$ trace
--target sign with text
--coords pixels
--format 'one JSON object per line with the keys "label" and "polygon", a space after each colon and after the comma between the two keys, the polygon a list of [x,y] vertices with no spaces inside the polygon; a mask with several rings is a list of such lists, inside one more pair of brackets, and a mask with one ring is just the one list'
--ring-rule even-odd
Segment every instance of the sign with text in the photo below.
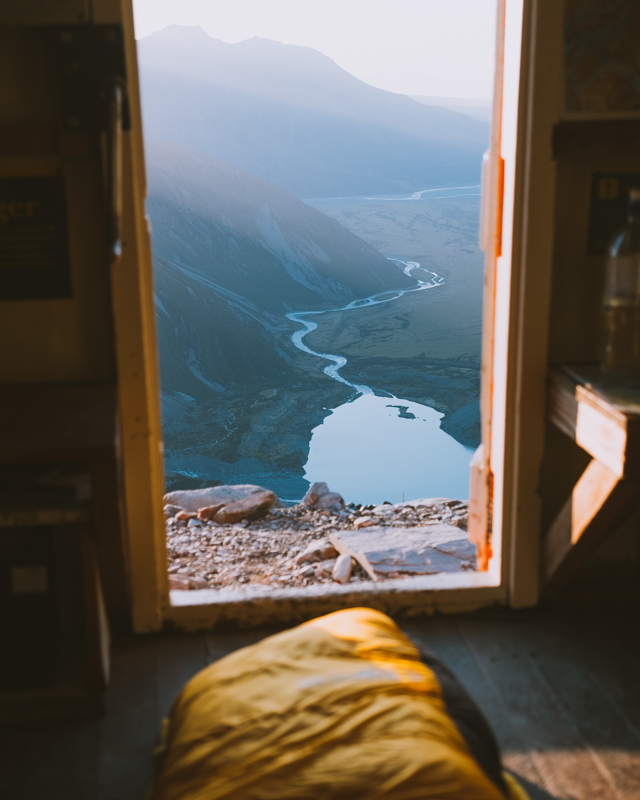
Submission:
{"label": "sign with text", "polygon": [[59,177],[0,178],[0,301],[56,299],[72,297],[72,292],[64,179]]}

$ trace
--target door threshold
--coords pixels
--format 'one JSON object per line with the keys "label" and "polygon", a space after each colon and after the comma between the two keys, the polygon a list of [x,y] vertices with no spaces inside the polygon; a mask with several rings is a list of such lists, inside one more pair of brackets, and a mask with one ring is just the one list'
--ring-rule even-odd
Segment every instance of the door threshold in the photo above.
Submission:
{"label": "door threshold", "polygon": [[412,578],[397,579],[376,583],[368,581],[360,584],[311,586],[305,588],[233,590],[171,590],[170,605],[165,614],[166,621],[182,630],[192,632],[224,627],[247,628],[271,624],[298,624],[306,620],[344,608],[362,606],[375,608],[392,616],[413,616],[436,613],[460,613],[506,602],[506,591],[499,579],[490,572],[443,573]]}

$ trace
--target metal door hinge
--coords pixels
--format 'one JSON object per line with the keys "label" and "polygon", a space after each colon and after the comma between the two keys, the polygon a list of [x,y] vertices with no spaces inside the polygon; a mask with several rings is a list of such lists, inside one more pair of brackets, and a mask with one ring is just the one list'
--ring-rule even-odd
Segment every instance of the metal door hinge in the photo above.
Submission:
{"label": "metal door hinge", "polygon": [[[59,60],[62,118],[62,127],[67,132],[100,132],[109,130],[110,111],[108,95],[108,87],[117,81],[126,87],[126,64],[122,26],[116,24],[59,26],[55,31]],[[125,92],[122,109],[122,130],[130,130],[129,104]]]}

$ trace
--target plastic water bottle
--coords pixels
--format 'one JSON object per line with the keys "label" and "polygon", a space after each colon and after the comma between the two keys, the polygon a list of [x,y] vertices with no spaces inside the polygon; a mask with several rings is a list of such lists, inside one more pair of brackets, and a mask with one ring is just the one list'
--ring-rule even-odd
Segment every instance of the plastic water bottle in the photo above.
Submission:
{"label": "plastic water bottle", "polygon": [[640,189],[631,189],[627,209],[627,223],[614,236],[608,248],[605,279],[601,357],[600,370],[611,377],[625,379],[640,379]]}

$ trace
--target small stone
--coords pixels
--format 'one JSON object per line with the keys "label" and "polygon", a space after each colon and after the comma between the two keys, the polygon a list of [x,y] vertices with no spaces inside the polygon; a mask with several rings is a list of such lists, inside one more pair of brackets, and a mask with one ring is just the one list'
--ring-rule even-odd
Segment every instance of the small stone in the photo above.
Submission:
{"label": "small stone", "polygon": [[214,516],[218,511],[224,507],[225,503],[216,503],[216,504],[199,508],[197,512],[197,517],[202,521],[208,521],[212,520]]}
{"label": "small stone", "polygon": [[334,546],[327,540],[312,541],[301,554],[297,557],[296,562],[298,564],[318,562],[330,558],[337,558],[338,552]]}
{"label": "small stone", "polygon": [[375,525],[375,523],[370,517],[366,517],[362,516],[364,517],[359,517],[355,519],[353,524],[356,529],[360,529]]}
{"label": "small stone", "polygon": [[464,515],[454,516],[450,521],[449,519],[449,524],[455,525],[457,527],[464,530],[467,530],[468,522],[468,517],[465,513]]}
{"label": "small stone", "polygon": [[423,498],[412,501],[413,506],[418,509],[428,508],[432,508],[438,505],[450,502],[450,498],[440,497],[434,497],[432,498]]}
{"label": "small stone", "polygon": [[172,517],[181,512],[182,508],[175,505],[168,504],[164,506],[164,511],[165,517]]}
{"label": "small stone", "polygon": [[242,500],[225,506],[216,513],[214,517],[214,521],[223,524],[235,523],[245,519],[253,519],[264,516],[270,509],[273,504],[278,501],[276,496],[273,492],[267,491],[252,494]]}
{"label": "small stone", "polygon": [[187,521],[196,517],[196,514],[193,512],[181,511],[175,515],[176,520],[183,521]]}
{"label": "small stone", "polygon": [[328,492],[320,497],[314,506],[319,509],[326,509],[340,511],[344,506],[344,500],[340,494],[332,492]]}
{"label": "small stone", "polygon": [[309,489],[301,501],[301,505],[315,505],[322,496],[330,492],[328,486],[325,482],[314,482]]}
{"label": "small stone", "polygon": [[172,575],[169,580],[169,584],[170,590],[188,590],[190,587],[190,581],[188,577],[184,576]]}
{"label": "small stone", "polygon": [[395,513],[394,507],[388,504],[382,504],[373,508],[373,513],[378,514],[390,515]]}
{"label": "small stone", "polygon": [[200,589],[205,589],[209,588],[208,582],[204,579],[193,577],[189,577],[189,589],[193,590]]}
{"label": "small stone", "polygon": [[334,568],[336,563],[336,558],[325,560],[315,565],[315,571],[317,576],[321,578],[327,578],[331,577]]}
{"label": "small stone", "polygon": [[187,525],[188,528],[197,529],[202,529],[202,522],[194,518],[190,519]]}
{"label": "small stone", "polygon": [[350,578],[352,569],[352,559],[350,555],[344,554],[338,557],[332,571],[332,576],[333,580],[339,583],[344,584],[348,582]]}
{"label": "small stone", "polygon": [[309,577],[315,574],[315,569],[312,565],[308,565],[298,572],[298,576],[301,577],[306,578],[304,577]]}

